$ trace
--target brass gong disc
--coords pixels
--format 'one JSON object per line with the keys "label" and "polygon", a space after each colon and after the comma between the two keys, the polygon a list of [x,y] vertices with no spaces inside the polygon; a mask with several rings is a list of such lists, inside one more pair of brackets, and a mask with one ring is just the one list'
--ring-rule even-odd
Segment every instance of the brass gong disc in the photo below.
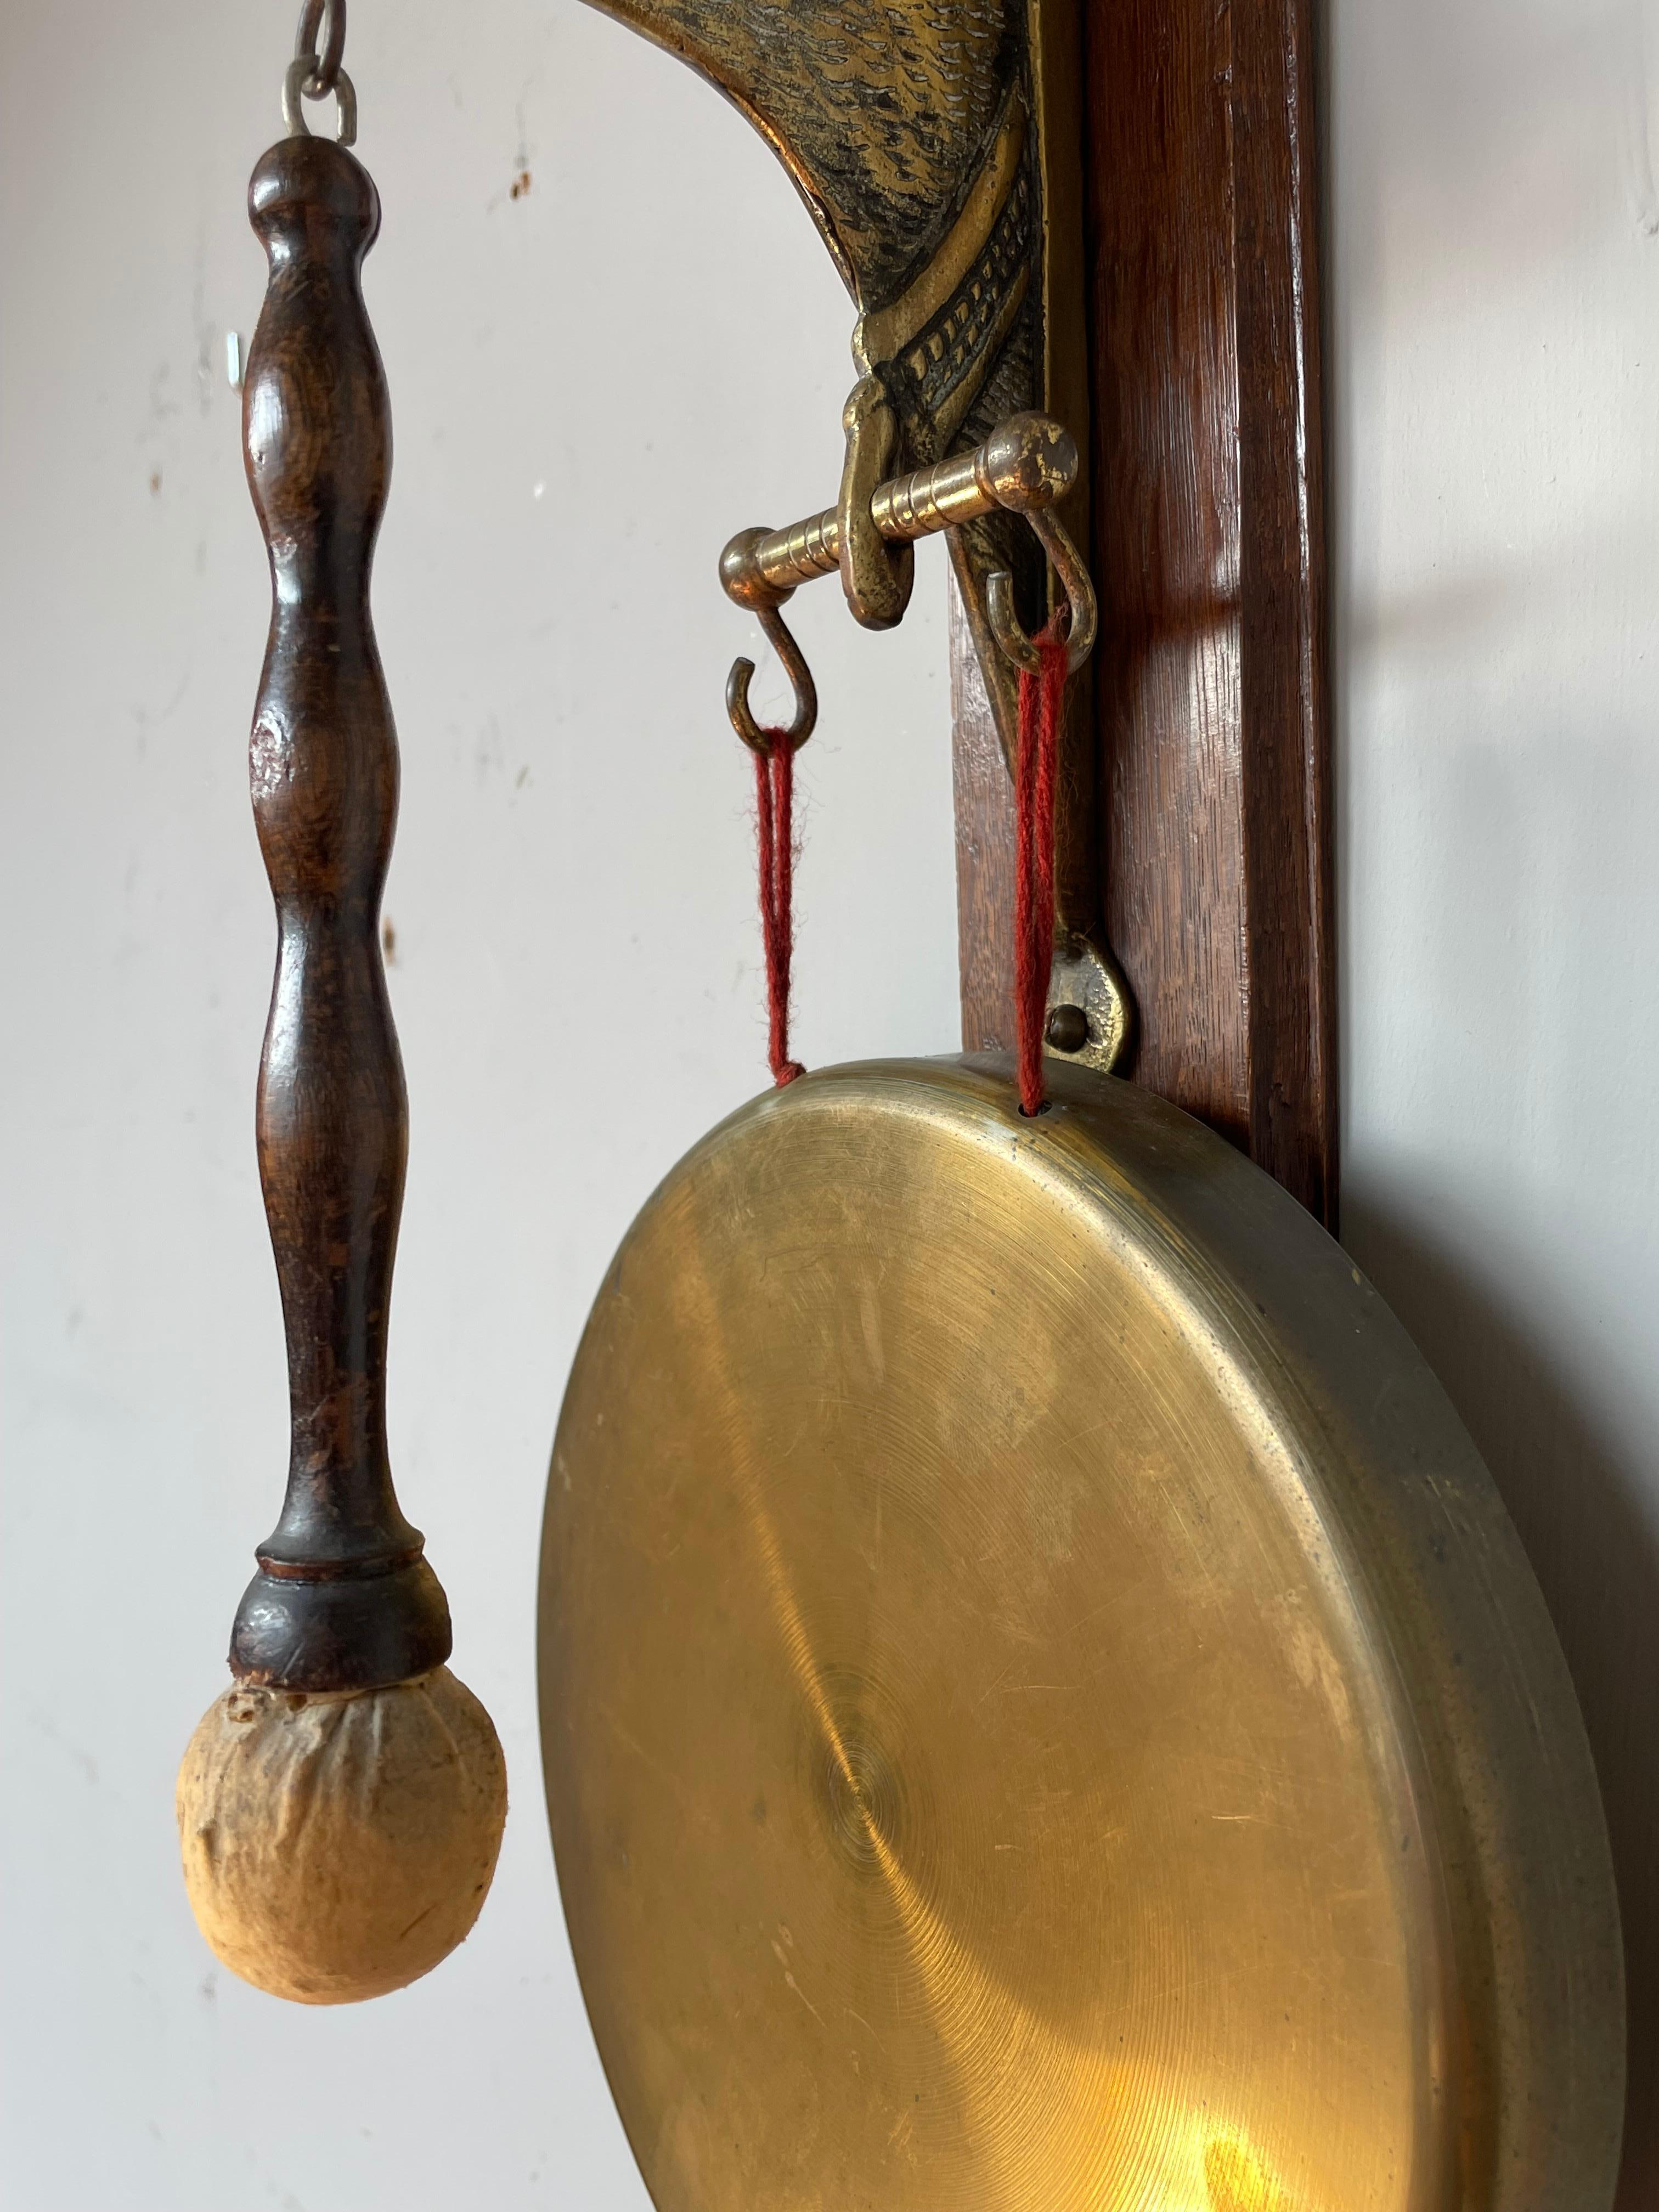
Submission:
{"label": "brass gong disc", "polygon": [[1610,2203],[1622,2100],[1623,2024],[1617,1921],[1599,1800],[1575,1699],[1542,1601],[1490,1480],[1427,1366],[1340,1248],[1264,1174],[1179,1111],[1124,1083],[1055,1067],[1050,1111],[1023,1121],[1003,1063],[878,1063],[810,1076],[740,1110],[673,1170],[630,1230],[599,1297],[569,1382],[550,1474],[540,1598],[542,1723],[548,1802],[569,1932],[597,2040],[632,2146],[659,2212],[1586,2212]]}

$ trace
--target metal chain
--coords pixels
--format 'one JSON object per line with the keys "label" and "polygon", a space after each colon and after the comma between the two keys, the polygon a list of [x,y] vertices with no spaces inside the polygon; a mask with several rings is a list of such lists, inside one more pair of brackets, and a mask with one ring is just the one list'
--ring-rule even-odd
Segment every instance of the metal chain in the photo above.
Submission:
{"label": "metal chain", "polygon": [[349,147],[356,142],[356,111],[355,88],[342,64],[346,27],[346,0],[303,0],[293,59],[285,75],[283,99],[283,122],[289,136],[310,136],[301,101],[335,96],[338,110],[337,143]]}
{"label": "metal chain", "polygon": [[307,59],[313,66],[301,86],[305,96],[316,100],[336,90],[343,57],[346,27],[346,0],[303,0],[295,50],[295,59]]}

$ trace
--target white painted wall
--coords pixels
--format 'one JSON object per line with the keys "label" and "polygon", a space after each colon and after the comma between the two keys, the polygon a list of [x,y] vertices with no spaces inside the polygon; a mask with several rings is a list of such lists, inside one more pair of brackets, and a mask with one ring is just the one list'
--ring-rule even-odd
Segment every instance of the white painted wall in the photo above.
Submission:
{"label": "white painted wall", "polygon": [[[251,1092],[270,968],[271,921],[246,804],[243,744],[265,626],[265,580],[220,351],[227,326],[250,332],[263,283],[241,191],[271,128],[293,8],[12,3],[0,16],[0,875],[6,1051],[0,1082],[0,2205],[7,2212],[421,2212],[423,2207],[643,2206],[586,2035],[563,1941],[539,1800],[530,1648],[539,1490],[559,1390],[588,1297],[624,1224],[664,1167],[763,1075],[744,765],[720,711],[726,661],[749,641],[710,580],[728,531],[819,504],[836,477],[849,308],[771,157],[690,76],[570,0],[356,8],[349,53],[387,221],[368,276],[399,439],[376,605],[405,752],[404,811],[387,902],[415,1135],[392,1342],[395,1463],[456,1608],[459,1665],[501,1724],[516,1790],[501,1875],[475,1938],[428,1982],[369,2008],[295,2013],[218,1974],[193,1931],[176,1872],[170,1780],[279,1489],[284,1444],[280,1328],[251,1151]],[[1652,1139],[1659,891],[1659,161],[1647,141],[1659,70],[1658,0],[1330,0],[1331,307],[1347,1239],[1419,1336],[1494,1463],[1555,1606],[1598,1745],[1624,1878],[1641,2035],[1631,2212],[1657,2189],[1651,1869],[1659,1839],[1659,1149]],[[954,1042],[954,934],[939,562],[928,560],[911,617],[884,641],[854,634],[831,586],[797,604],[826,707],[809,753],[798,1041],[809,1060]]]}

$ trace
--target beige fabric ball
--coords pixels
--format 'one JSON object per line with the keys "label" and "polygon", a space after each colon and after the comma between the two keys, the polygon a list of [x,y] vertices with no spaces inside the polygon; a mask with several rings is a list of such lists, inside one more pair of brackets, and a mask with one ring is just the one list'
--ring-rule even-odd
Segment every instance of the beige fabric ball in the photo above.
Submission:
{"label": "beige fabric ball", "polygon": [[240,1978],[277,1996],[319,2005],[367,1999],[406,1985],[436,1966],[471,1930],[493,1876],[507,1808],[505,1764],[493,1724],[480,1702],[445,1668],[410,1682],[362,1693],[308,1694],[233,1686],[210,1707],[191,1739],[179,1773],[177,1806],[186,1886],[199,1927],[219,1959]]}

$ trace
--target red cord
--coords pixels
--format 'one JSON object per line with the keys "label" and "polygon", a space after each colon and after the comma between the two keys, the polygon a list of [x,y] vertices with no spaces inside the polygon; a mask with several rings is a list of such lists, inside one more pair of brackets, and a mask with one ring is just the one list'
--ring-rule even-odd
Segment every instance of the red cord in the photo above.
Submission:
{"label": "red cord", "polygon": [[788,1056],[788,1025],[791,963],[793,951],[793,871],[794,853],[792,816],[793,746],[784,732],[770,729],[761,732],[767,741],[767,752],[755,751],[760,902],[769,1002],[769,1060],[775,1084],[781,1088],[805,1073],[803,1066]]}
{"label": "red cord", "polygon": [[1054,799],[1059,727],[1067,671],[1066,642],[1046,630],[1036,640],[1042,664],[1037,672],[1021,671],[1018,686],[1019,744],[1016,777],[1017,842],[1016,862],[1015,976],[1018,1036],[1018,1075],[1021,1111],[1031,1117],[1044,1105],[1042,1048],[1054,939]]}
{"label": "red cord", "polygon": [[[1045,631],[1037,640],[1040,671],[1020,672],[1018,696],[1019,743],[1016,779],[1017,840],[1015,933],[1018,1086],[1022,1111],[1031,1117],[1043,1106],[1042,1047],[1054,939],[1054,802],[1059,727],[1067,672],[1066,641]],[[788,1025],[793,938],[793,747],[782,731],[767,730],[767,751],[755,753],[760,905],[769,1005],[769,1060],[775,1083],[781,1088],[805,1072],[789,1054]]]}

